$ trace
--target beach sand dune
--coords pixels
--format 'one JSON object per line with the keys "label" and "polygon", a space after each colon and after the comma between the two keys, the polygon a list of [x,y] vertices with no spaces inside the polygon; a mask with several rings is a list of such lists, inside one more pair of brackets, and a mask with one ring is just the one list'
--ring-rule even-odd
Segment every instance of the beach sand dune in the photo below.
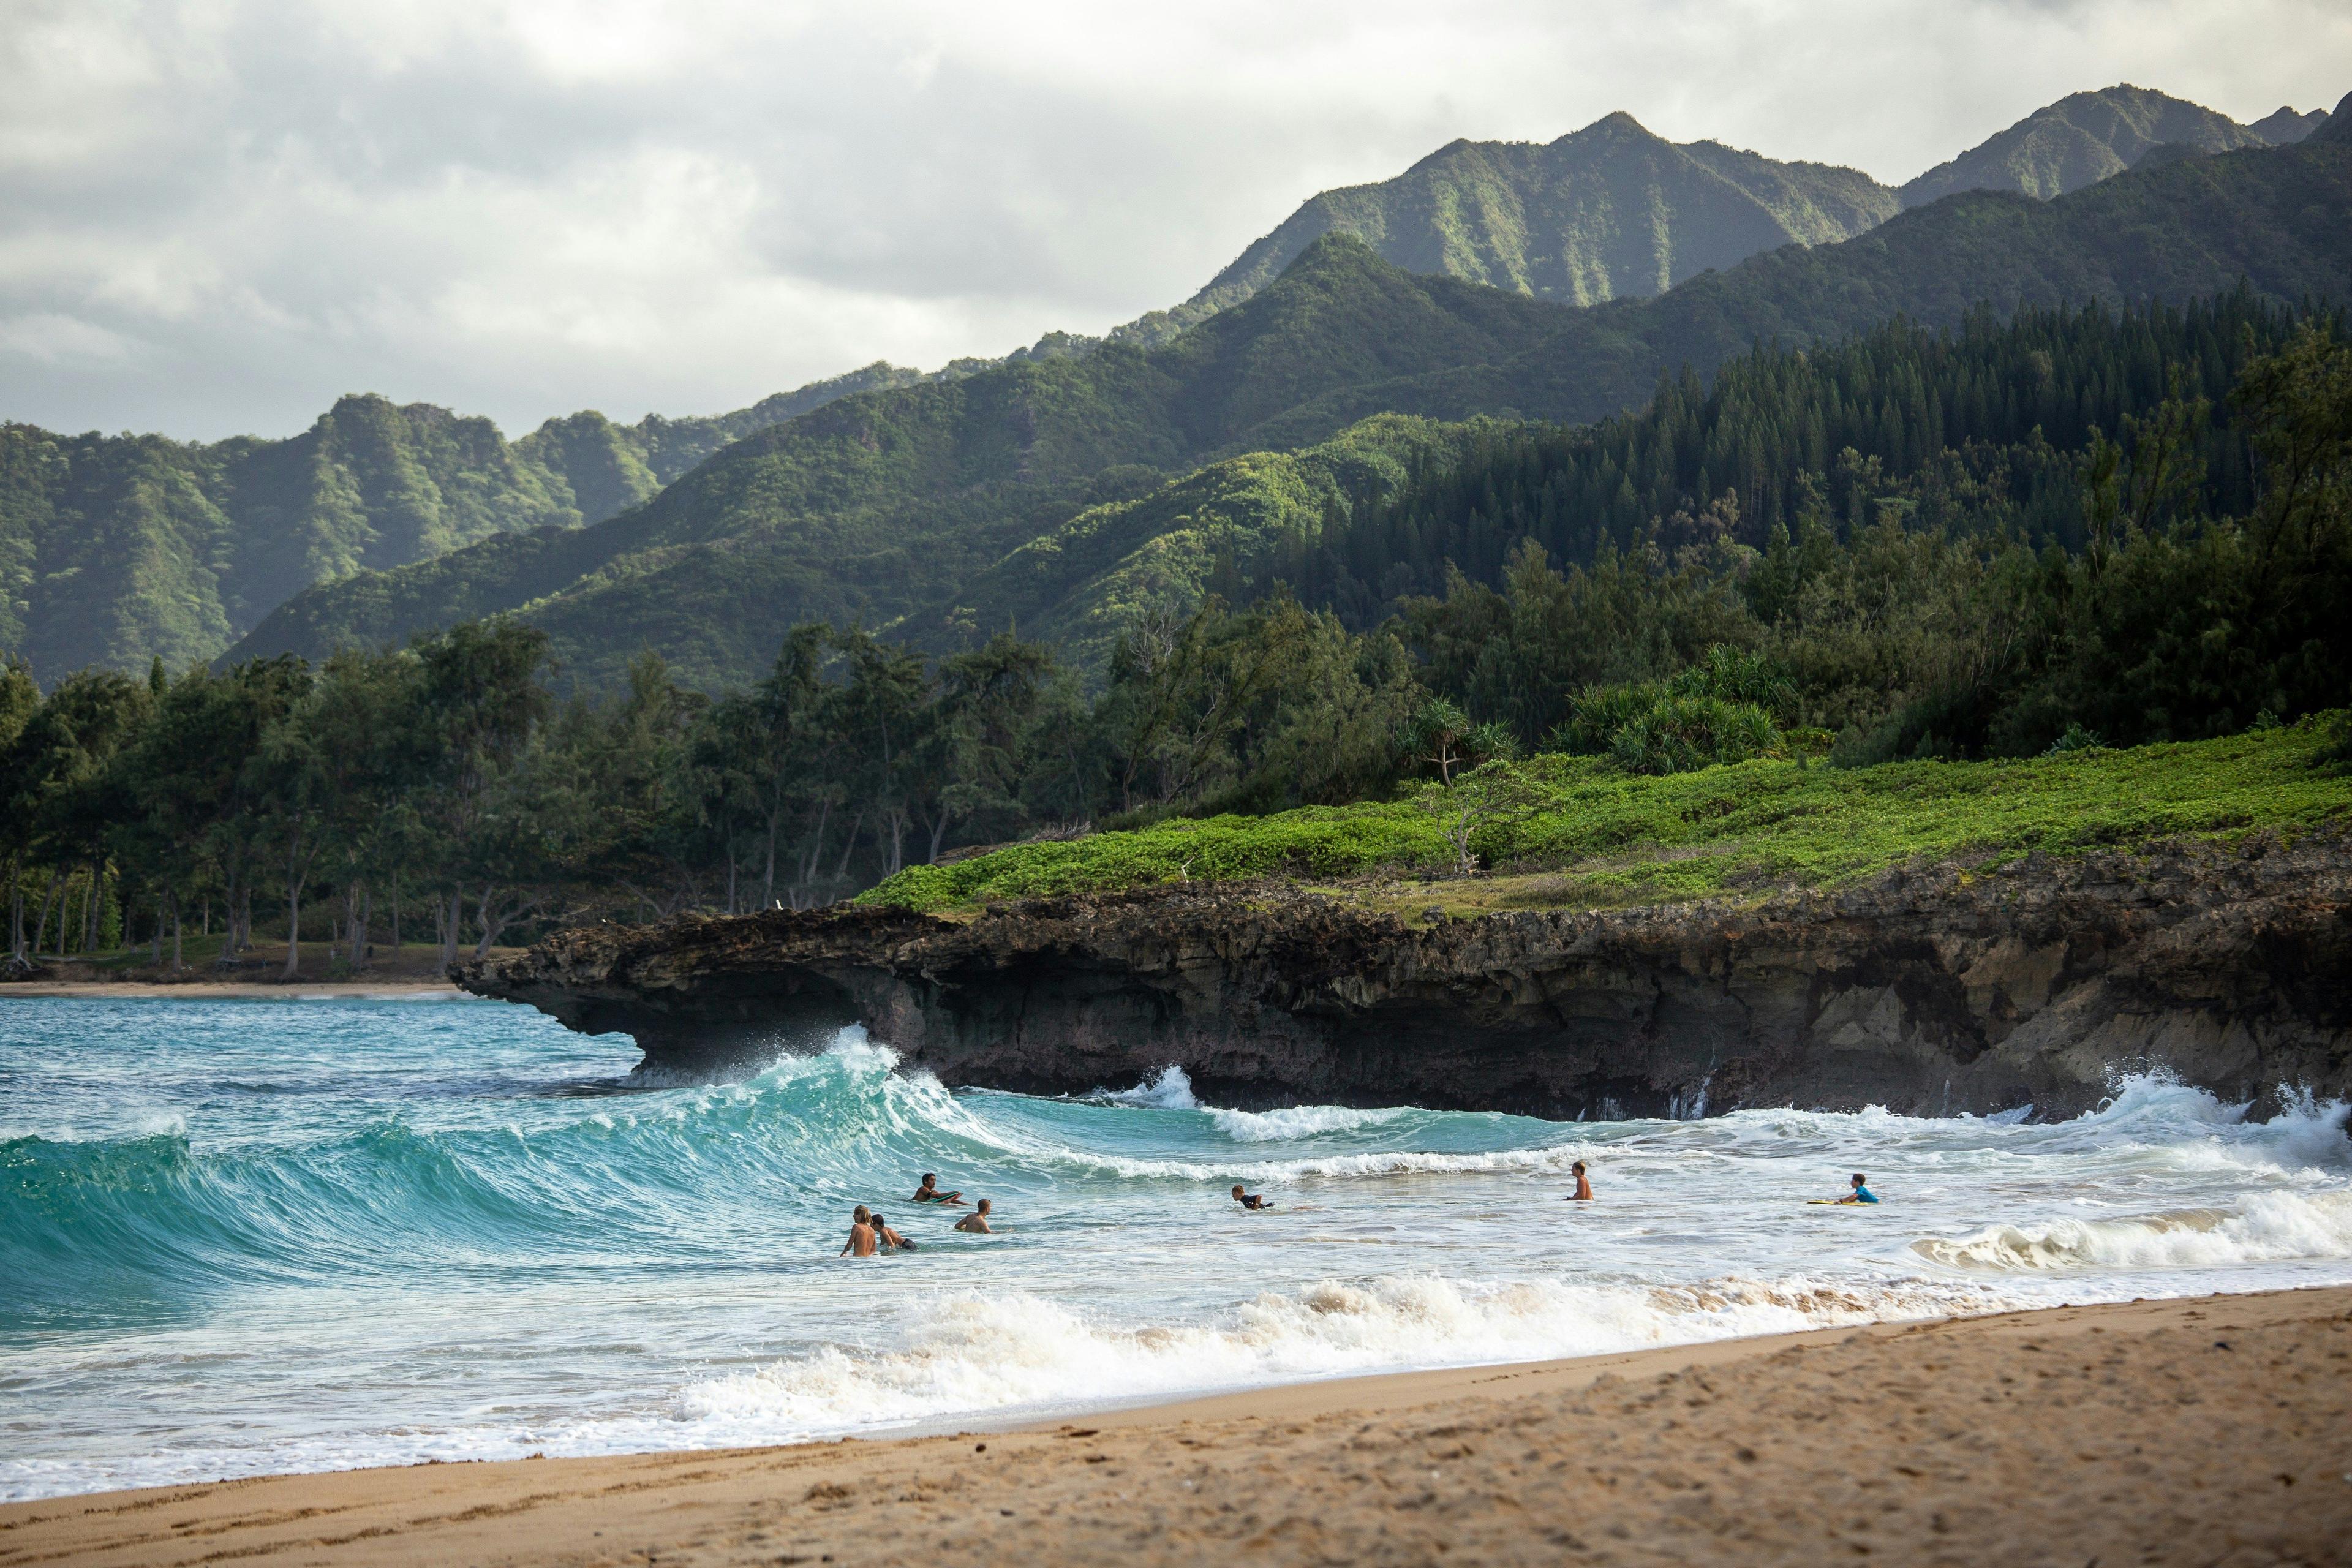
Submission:
{"label": "beach sand dune", "polygon": [[63,1499],[0,1508],[0,1563],[633,1564],[1496,1563],[2345,1564],[2352,1548],[2352,1289],[2048,1310],[1935,1324],[1847,1331],[1582,1361],[1307,1385],[1010,1432],[743,1451],[411,1468]]}

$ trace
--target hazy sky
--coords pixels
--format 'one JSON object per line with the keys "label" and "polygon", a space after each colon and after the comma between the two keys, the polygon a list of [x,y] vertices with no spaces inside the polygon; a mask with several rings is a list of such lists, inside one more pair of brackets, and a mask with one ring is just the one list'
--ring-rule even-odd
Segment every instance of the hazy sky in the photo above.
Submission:
{"label": "hazy sky", "polygon": [[1891,183],[1907,178],[2066,92],[2133,80],[2252,120],[2281,105],[2329,108],[2352,86],[2352,6],[2342,0],[1620,0],[1595,5],[1485,0],[1056,5],[993,0],[803,5],[788,0],[357,0],[306,5],[231,0],[0,0],[0,419],[198,437],[296,432],[345,390],[490,414],[512,435],[557,412],[711,413],[880,358],[930,367],[959,354],[999,354],[1053,328],[1091,331],[1181,299],[1317,189],[1389,176],[1453,137],[1549,140],[1622,108],[1662,135],[1853,164]]}

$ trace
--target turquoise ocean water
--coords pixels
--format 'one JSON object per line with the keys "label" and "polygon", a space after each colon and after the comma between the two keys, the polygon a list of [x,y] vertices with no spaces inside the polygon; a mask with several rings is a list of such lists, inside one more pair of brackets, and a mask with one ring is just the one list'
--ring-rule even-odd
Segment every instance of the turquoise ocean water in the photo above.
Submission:
{"label": "turquoise ocean water", "polygon": [[[2267,1125],[2178,1084],[2125,1078],[2107,1108],[2068,1122],[1752,1111],[1697,1121],[1564,1124],[1497,1115],[1316,1107],[1255,1114],[1198,1105],[1178,1072],[1074,1100],[943,1089],[857,1032],[732,1083],[637,1083],[626,1039],[579,1037],[525,1010],[476,1001],[0,1001],[0,1498],[375,1463],[729,1445],[1042,1416],[1116,1403],[1364,1372],[1539,1358],[1822,1325],[2050,1303],[2352,1281],[2352,1154],[2342,1106],[2308,1103]],[[950,1215],[905,1202],[923,1170],[996,1203],[1004,1235],[955,1236]],[[877,1205],[920,1250],[862,1263],[835,1258],[855,1203]],[[1874,1211],[1809,1207],[1858,1168],[1886,1201]],[[1281,1207],[1244,1215],[1223,1198],[1234,1180],[1260,1185]],[[1600,1202],[1562,1203],[1575,1158],[1590,1161]]]}

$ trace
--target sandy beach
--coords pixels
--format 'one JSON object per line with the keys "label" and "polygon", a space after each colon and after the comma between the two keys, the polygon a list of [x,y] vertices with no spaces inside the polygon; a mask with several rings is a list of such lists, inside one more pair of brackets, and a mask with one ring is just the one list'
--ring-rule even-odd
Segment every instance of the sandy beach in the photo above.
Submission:
{"label": "sandy beach", "polygon": [[243,999],[370,998],[457,997],[464,994],[447,981],[399,979],[377,981],[219,982],[207,979],[165,982],[23,981],[0,984],[0,1001],[40,997],[202,1000]]}
{"label": "sandy beach", "polygon": [[1549,1363],[1342,1380],[1129,1411],[1032,1429],[737,1451],[414,1467],[75,1497],[0,1507],[0,1564],[542,1564],[1548,1563],[1807,1564],[1861,1560],[1936,1564],[2342,1563],[2352,1550],[2352,1288],[2054,1310],[1946,1322],[1843,1330]]}

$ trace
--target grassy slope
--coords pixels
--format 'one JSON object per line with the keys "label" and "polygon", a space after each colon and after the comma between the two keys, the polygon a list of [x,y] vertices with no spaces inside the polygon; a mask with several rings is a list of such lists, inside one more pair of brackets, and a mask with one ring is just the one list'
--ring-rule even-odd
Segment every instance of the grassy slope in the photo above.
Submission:
{"label": "grassy slope", "polygon": [[1265,816],[1171,821],[1145,830],[1007,847],[947,866],[909,868],[860,900],[937,910],[1004,899],[1106,890],[1177,881],[1285,876],[1316,880],[1377,873],[1430,879],[1433,885],[1388,889],[1402,905],[1579,908],[1834,884],[1905,863],[1967,857],[2000,858],[2263,828],[2297,829],[2352,815],[2352,776],[2312,766],[2320,732],[2308,725],[2206,742],[1989,763],[1905,763],[1851,772],[1769,760],[1660,778],[1625,776],[1598,763],[1553,757],[1529,764],[1548,784],[1547,807],[1526,821],[1480,830],[1473,848],[1508,875],[1465,883],[1450,877],[1451,852],[1435,817],[1410,801],[1298,810]]}

